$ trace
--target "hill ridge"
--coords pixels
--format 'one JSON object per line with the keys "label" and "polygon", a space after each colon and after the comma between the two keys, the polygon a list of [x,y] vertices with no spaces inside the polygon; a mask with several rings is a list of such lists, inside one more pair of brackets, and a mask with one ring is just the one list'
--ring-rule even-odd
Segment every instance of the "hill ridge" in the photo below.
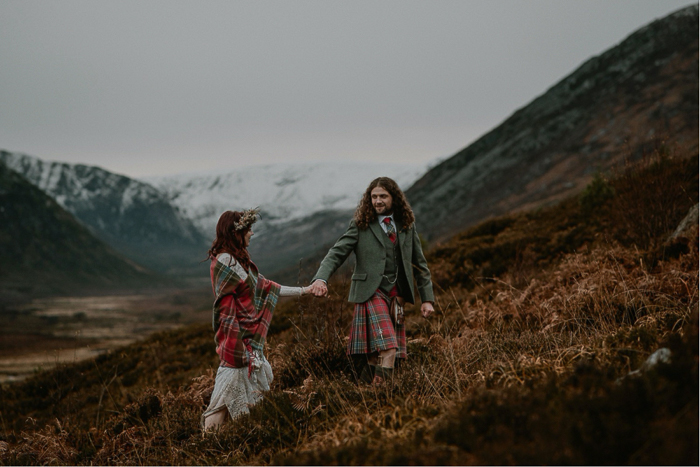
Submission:
{"label": "hill ridge", "polygon": [[192,223],[158,190],[149,184],[90,165],[47,161],[24,154],[0,151],[0,160],[54,199],[101,239],[126,256],[145,267],[163,272],[199,271],[198,262],[202,251],[206,251],[206,241]]}
{"label": "hill ridge", "polygon": [[462,229],[488,217],[553,201],[582,190],[595,172],[618,165],[628,156],[637,157],[671,134],[676,143],[686,145],[691,153],[698,145],[698,116],[696,103],[698,98],[698,9],[696,5],[681,10],[641,28],[612,48],[586,61],[573,72],[552,86],[547,91],[513,113],[500,124],[473,143],[429,171],[406,192],[423,232],[429,240],[444,239]]}
{"label": "hill ridge", "polygon": [[51,294],[77,294],[92,291],[120,290],[127,287],[136,288],[158,285],[163,279],[123,256],[97,238],[54,200],[0,160],[0,222],[4,226],[0,235],[0,296],[3,307],[17,300],[23,300],[30,296],[43,296]]}

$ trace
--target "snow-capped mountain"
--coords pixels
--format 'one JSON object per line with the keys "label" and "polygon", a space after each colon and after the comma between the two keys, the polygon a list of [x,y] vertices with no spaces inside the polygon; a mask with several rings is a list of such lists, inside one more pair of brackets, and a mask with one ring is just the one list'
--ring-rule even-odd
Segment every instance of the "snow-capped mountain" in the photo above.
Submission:
{"label": "snow-capped mountain", "polygon": [[238,210],[259,206],[262,212],[262,220],[256,233],[263,234],[267,227],[276,226],[306,217],[322,211],[342,211],[355,208],[363,192],[371,180],[380,176],[392,177],[404,190],[428,170],[428,164],[377,164],[353,162],[337,163],[290,163],[245,167],[234,170],[197,174],[186,174],[142,179],[156,186],[167,195],[168,199],[190,218],[205,236],[213,236],[219,215],[226,210]]}
{"label": "snow-capped mountain", "polygon": [[32,156],[4,151],[0,151],[0,160],[55,200],[100,238],[131,259],[151,269],[176,272],[185,264],[195,268],[205,254],[207,243],[189,219],[175,208],[163,193],[149,184],[124,176],[112,173],[98,167],[45,161]]}
{"label": "snow-capped mountain", "polygon": [[151,287],[169,282],[130,261],[98,238],[53,199],[18,173],[9,169],[0,159],[0,316],[6,305],[23,302],[29,298],[62,294],[115,292]]}
{"label": "snow-capped mountain", "polygon": [[227,210],[238,210],[259,206],[261,210],[261,219],[255,226],[255,233],[250,248],[251,256],[263,272],[275,280],[287,282],[298,280],[297,270],[301,260],[317,256],[319,250],[333,243],[344,231],[362,194],[371,180],[380,176],[392,177],[404,190],[429,169],[428,164],[379,164],[348,162],[326,163],[291,163],[246,167],[235,170],[148,178],[144,180],[160,188],[176,206],[192,220],[204,236],[213,239],[216,223],[221,213]]}
{"label": "snow-capped mountain", "polygon": [[230,209],[241,209],[259,206],[262,211],[262,220],[256,224],[256,239],[251,246],[251,252],[259,265],[269,272],[289,267],[337,237],[342,232],[368,183],[377,176],[390,176],[405,189],[427,170],[428,165],[349,163],[294,163],[248,167],[227,171],[134,179],[91,166],[47,161],[23,154],[0,151],[0,160],[55,200],[100,238],[131,259],[151,269],[178,274],[201,273],[201,262],[213,237],[219,214]]}

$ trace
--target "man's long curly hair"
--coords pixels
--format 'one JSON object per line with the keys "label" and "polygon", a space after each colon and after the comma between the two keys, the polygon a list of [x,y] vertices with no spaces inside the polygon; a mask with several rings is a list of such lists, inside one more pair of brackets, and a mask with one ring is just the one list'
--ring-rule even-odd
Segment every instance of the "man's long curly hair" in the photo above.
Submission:
{"label": "man's long curly hair", "polygon": [[403,229],[407,229],[411,227],[415,221],[413,212],[403,192],[398,185],[393,179],[386,177],[380,177],[373,180],[368,187],[362,197],[354,214],[354,221],[361,230],[367,229],[371,223],[377,221],[377,214],[372,204],[371,193],[374,188],[380,187],[386,190],[392,196],[392,209],[395,221],[399,223]]}
{"label": "man's long curly hair", "polygon": [[217,223],[216,230],[216,237],[211,247],[208,252],[208,257],[213,260],[218,254],[225,253],[229,253],[240,264],[247,270],[250,266],[251,260],[250,256],[245,245],[245,236],[250,229],[250,227],[238,230],[234,227],[238,223],[244,213],[237,211],[226,211],[220,217]]}

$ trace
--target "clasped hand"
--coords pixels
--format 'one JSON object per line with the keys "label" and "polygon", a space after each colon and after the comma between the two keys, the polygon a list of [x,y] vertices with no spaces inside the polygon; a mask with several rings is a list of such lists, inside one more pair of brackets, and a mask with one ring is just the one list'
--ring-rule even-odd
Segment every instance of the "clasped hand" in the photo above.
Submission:
{"label": "clasped hand", "polygon": [[[322,297],[327,296],[328,292],[327,284],[323,280],[318,279],[309,286],[305,288],[306,292],[312,294],[317,297]],[[424,318],[428,318],[434,311],[433,303],[429,302],[423,302],[421,306],[421,314]]]}
{"label": "clasped hand", "polygon": [[327,295],[328,289],[326,283],[321,280],[316,279],[307,289],[307,291],[317,297],[322,297]]}

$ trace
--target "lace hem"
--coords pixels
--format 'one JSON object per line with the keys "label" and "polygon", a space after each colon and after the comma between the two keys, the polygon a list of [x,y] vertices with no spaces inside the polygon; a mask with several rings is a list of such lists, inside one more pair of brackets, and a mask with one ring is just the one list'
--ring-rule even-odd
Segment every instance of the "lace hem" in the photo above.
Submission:
{"label": "lace hem", "polygon": [[214,388],[209,406],[202,416],[202,427],[204,422],[204,418],[226,407],[232,419],[248,413],[250,408],[261,400],[265,391],[269,391],[273,376],[271,367],[262,352],[254,351],[252,355],[252,372],[248,378],[248,368],[235,368],[220,366],[217,372]]}

